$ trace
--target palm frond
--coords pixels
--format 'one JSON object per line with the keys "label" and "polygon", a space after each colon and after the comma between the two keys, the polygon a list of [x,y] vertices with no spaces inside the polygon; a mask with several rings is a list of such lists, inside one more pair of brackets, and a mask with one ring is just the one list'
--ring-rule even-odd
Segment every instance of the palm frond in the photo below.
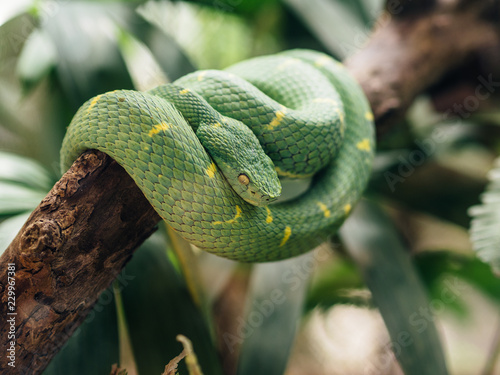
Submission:
{"label": "palm frond", "polygon": [[469,209],[469,214],[472,218],[470,229],[470,237],[473,247],[479,258],[490,265],[495,273],[500,274],[500,157],[495,160],[494,165],[488,176],[490,181],[481,197],[481,204],[474,206]]}

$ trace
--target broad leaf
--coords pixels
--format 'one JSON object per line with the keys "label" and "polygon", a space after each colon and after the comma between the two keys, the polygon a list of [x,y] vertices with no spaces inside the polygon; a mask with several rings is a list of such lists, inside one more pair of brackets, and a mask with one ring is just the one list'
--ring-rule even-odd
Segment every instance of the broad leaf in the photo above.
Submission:
{"label": "broad leaf", "polygon": [[46,191],[50,190],[55,181],[55,179],[39,164],[31,159],[14,154],[0,151],[0,182],[15,182],[37,190],[41,190]]}
{"label": "broad leaf", "polygon": [[28,218],[30,214],[28,211],[28,213],[24,213],[10,217],[0,222],[0,255],[6,250],[21,228]]}
{"label": "broad leaf", "polygon": [[32,189],[19,184],[4,182],[0,181],[0,215],[8,215],[17,214],[26,211],[30,211],[34,209],[46,195],[46,192]]}
{"label": "broad leaf", "polygon": [[[424,374],[443,375],[448,374],[440,341],[432,316],[429,298],[410,258],[408,250],[398,235],[391,222],[375,204],[362,201],[341,229],[341,237],[349,252],[362,271],[365,281],[384,320],[391,338],[393,351],[406,375],[420,375]],[[374,370],[381,371],[385,361],[381,359],[378,363],[373,363]]]}
{"label": "broad leaf", "polygon": [[285,0],[285,3],[301,18],[304,23],[316,37],[334,55],[342,59],[352,54],[361,48],[368,36],[368,32],[364,26],[362,20],[358,17],[349,9],[348,5],[338,1],[320,0],[305,1],[299,0]]}
{"label": "broad leaf", "polygon": [[240,331],[245,337],[234,338],[243,341],[239,360],[238,375],[264,374],[269,375],[282,375],[285,371],[299,321],[303,312],[306,293],[309,283],[309,279],[316,260],[314,256],[315,252],[311,252],[302,256],[279,262],[258,264],[253,267],[244,326]]}
{"label": "broad leaf", "polygon": [[51,362],[48,367],[43,373],[43,375],[87,374],[110,374],[112,364],[118,363],[119,358],[118,351],[118,337],[116,311],[113,293],[111,288],[108,288],[101,296],[92,311],[91,311],[82,325],[78,327],[73,335]]}
{"label": "broad leaf", "polygon": [[[156,234],[148,242],[148,246],[143,246],[135,253],[134,257],[124,271],[128,281],[121,291],[124,309],[129,325],[129,334],[139,373],[144,374],[161,374],[166,364],[182,351],[182,346],[176,339],[177,334],[182,334],[191,340],[199,361],[200,366],[204,373],[217,375],[221,373],[220,365],[207,328],[204,318],[193,302],[181,276],[169,260],[167,254],[165,238]],[[185,368],[182,362],[179,368]]]}

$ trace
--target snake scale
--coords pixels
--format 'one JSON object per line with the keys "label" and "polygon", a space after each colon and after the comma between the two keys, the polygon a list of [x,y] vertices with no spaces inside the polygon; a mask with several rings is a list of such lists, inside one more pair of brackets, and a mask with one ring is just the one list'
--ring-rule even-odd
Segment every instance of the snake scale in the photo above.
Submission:
{"label": "snake scale", "polygon": [[[295,256],[310,250],[341,225],[365,189],[371,169],[375,146],[373,116],[362,90],[341,64],[325,54],[307,50],[294,50],[247,60],[221,71],[207,70],[191,73],[170,84],[145,92],[118,90],[96,96],[85,103],[77,112],[68,128],[61,151],[61,164],[64,171],[86,149],[98,149],[108,154],[126,170],[161,217],[186,240],[205,250],[227,258],[248,262],[273,261]],[[269,205],[280,193],[279,177],[300,178],[312,176],[312,183],[307,191],[293,200]]]}

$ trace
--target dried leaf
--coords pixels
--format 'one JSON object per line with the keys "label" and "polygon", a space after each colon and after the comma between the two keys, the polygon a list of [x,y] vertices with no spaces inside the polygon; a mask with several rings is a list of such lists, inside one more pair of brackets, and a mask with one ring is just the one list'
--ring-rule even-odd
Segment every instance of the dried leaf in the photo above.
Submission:
{"label": "dried leaf", "polygon": [[181,360],[186,356],[186,350],[184,349],[180,354],[172,359],[165,367],[165,369],[162,375],[175,375],[177,372],[178,365]]}
{"label": "dried leaf", "polygon": [[110,375],[127,375],[127,371],[125,369],[121,369],[117,364],[113,364],[112,367]]}
{"label": "dried leaf", "polygon": [[182,335],[177,335],[176,339],[181,342],[184,347],[184,352],[186,352],[186,357],[185,361],[190,375],[203,375],[203,374],[199,366],[197,358],[193,350],[191,341],[186,337]]}

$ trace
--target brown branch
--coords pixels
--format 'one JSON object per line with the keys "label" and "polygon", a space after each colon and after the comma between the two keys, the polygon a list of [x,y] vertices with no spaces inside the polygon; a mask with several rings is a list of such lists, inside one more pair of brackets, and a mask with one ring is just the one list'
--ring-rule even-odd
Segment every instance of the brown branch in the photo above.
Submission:
{"label": "brown branch", "polygon": [[498,20],[498,4],[492,1],[473,1],[443,0],[435,3],[431,10],[427,8],[416,16],[411,16],[395,7],[391,8],[397,15],[387,12],[377,21],[378,26],[365,48],[346,61],[346,65],[361,84],[369,100],[375,117],[378,135],[383,134],[403,118],[406,111],[415,98],[435,83],[446,73],[471,57],[474,52],[489,46],[497,46],[499,42],[498,33],[498,23],[495,25],[491,18]]}
{"label": "brown branch", "polygon": [[[0,341],[4,348],[9,347],[8,298],[8,263],[15,264],[16,314],[15,318],[16,346],[16,369],[9,367],[5,351],[0,357],[0,373],[39,374],[79,324],[102,292],[120,272],[138,245],[153,232],[160,219],[124,170],[101,152],[90,151],[81,156],[54,187],[30,217],[13,242],[0,258],[0,315],[3,323],[0,327]],[[400,17],[384,17],[367,46],[347,62],[347,67],[361,83],[373,108],[378,128],[385,130],[400,119],[414,98],[425,90],[459,62],[487,44],[498,44],[496,30],[482,15],[488,10],[496,11],[492,1],[448,1],[434,3],[412,16],[404,11]]]}
{"label": "brown branch", "polygon": [[[95,303],[98,296],[117,277],[137,246],[141,244],[154,230],[160,219],[132,180],[119,165],[106,155],[98,151],[91,151],[82,155],[59,181],[31,215],[17,236],[0,259],[0,314],[3,323],[0,328],[2,348],[10,347],[8,333],[10,325],[6,323],[5,318],[15,318],[16,335],[15,368],[9,367],[5,351],[0,357],[0,373],[36,374],[41,372],[78,326]],[[16,315],[8,315],[7,270],[9,262],[15,264],[15,311]]]}

